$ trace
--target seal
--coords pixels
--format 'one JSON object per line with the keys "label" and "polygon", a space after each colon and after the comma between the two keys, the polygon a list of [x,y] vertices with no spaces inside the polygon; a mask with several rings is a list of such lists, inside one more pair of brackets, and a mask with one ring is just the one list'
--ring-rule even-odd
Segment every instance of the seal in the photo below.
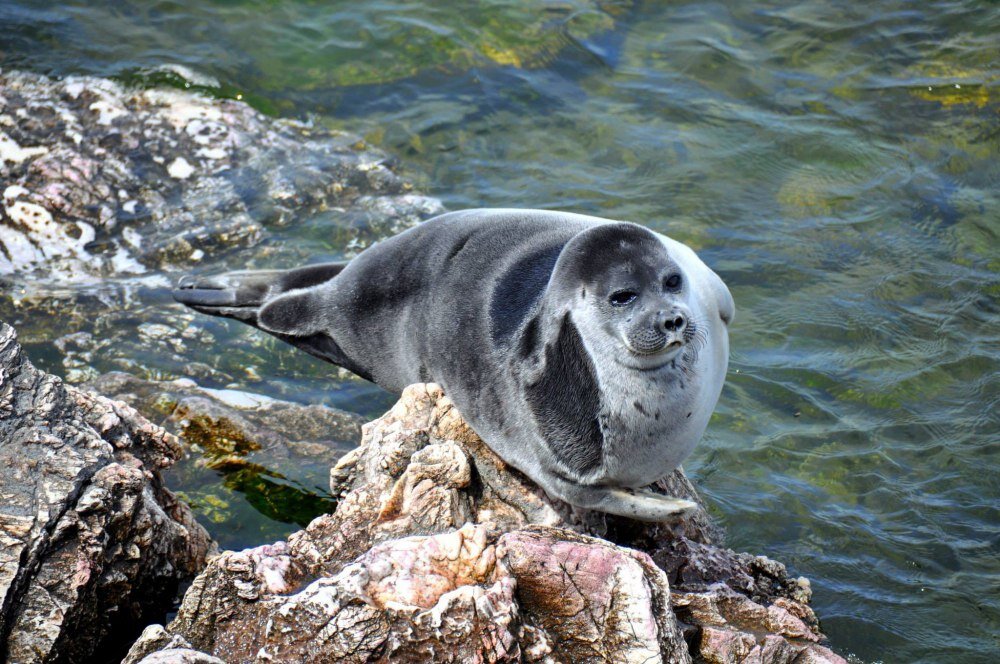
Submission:
{"label": "seal", "polygon": [[374,245],[349,262],[314,265],[287,270],[229,272],[215,277],[183,277],[173,298],[201,312],[238,319],[397,393],[413,382],[439,383],[472,427],[500,457],[535,481],[550,495],[576,506],[651,521],[669,520],[693,508],[694,503],[640,489],[673,472],[701,438],[720,395],[728,363],[728,327],[735,313],[733,298],[722,280],[685,245],[636,224],[561,212],[507,209],[483,209],[447,213]]}

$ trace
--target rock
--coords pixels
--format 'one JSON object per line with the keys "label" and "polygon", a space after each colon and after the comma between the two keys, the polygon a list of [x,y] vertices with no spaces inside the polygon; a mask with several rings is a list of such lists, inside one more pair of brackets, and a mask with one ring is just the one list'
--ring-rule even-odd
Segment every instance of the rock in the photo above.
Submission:
{"label": "rock", "polygon": [[272,230],[307,212],[335,208],[342,210],[338,246],[361,245],[442,211],[439,200],[419,196],[389,167],[386,155],[366,147],[357,138],[301,122],[268,118],[243,102],[210,98],[179,89],[131,89],[105,79],[76,76],[57,81],[29,73],[0,71],[0,180],[5,182],[0,209],[0,275],[20,274],[60,282],[97,282],[103,277],[196,264],[227,248],[255,246]]}
{"label": "rock", "polygon": [[164,487],[159,473],[182,454],[177,439],[124,404],[66,386],[60,379],[36,370],[21,351],[12,328],[0,322],[0,612],[0,660],[26,664],[31,662],[86,661],[100,651],[103,655],[122,650],[143,625],[162,619],[171,607],[180,586],[199,572],[214,547],[207,533],[195,521],[189,509]]}
{"label": "rock", "polygon": [[266,448],[269,459],[287,460],[289,466],[308,459],[333,465],[353,445],[360,435],[363,419],[358,415],[321,405],[302,405],[240,390],[203,388],[192,380],[156,381],[144,380],[123,372],[113,372],[97,377],[81,386],[87,390],[122,401],[145,413],[154,413],[163,418],[161,424],[188,446],[195,447],[208,458],[210,467],[221,468],[227,464],[250,465],[254,463],[254,452]]}
{"label": "rock", "polygon": [[[200,516],[219,523],[239,518],[233,499],[238,492],[261,513],[277,521],[293,521],[303,526],[317,516],[336,507],[331,494],[319,489],[330,466],[357,443],[363,421],[360,416],[323,405],[302,405],[240,390],[203,388],[187,378],[171,381],[148,381],[117,371],[99,376],[82,387],[129,404],[175,434],[189,454],[172,468],[167,477],[188,504],[193,506]],[[263,525],[263,532],[252,531],[249,522],[244,524],[242,536],[258,542],[280,536]]]}
{"label": "rock", "polygon": [[189,643],[181,637],[169,634],[161,625],[151,625],[145,629],[136,642],[132,646],[122,664],[136,664],[141,661],[150,664],[225,664],[222,660],[191,649]]}
{"label": "rock", "polygon": [[[331,472],[331,492],[340,498],[335,512],[321,516],[283,542],[220,555],[191,585],[168,631],[195,650],[231,662],[309,661],[314,662],[423,661],[546,662],[750,661],[761,662],[845,662],[826,647],[809,601],[808,582],[789,578],[784,566],[766,558],[732,552],[715,543],[718,536],[704,511],[677,523],[652,525],[577,510],[552,500],[483,444],[436,385],[409,386],[389,413],[364,427],[361,445],[340,459]],[[698,499],[680,470],[664,482],[661,490]]]}

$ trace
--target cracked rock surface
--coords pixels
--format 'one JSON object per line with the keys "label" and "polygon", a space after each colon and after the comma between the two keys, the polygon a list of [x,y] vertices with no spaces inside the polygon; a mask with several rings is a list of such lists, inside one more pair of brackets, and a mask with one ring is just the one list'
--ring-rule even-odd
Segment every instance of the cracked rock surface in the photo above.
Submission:
{"label": "cracked rock surface", "polygon": [[206,531],[196,523],[191,512],[164,487],[159,472],[180,457],[181,449],[174,437],[124,404],[66,386],[59,378],[36,370],[21,351],[13,328],[0,322],[0,602],[0,662],[88,662],[99,652],[102,659],[120,649],[147,623],[163,619],[182,584],[200,571],[214,546]]}
{"label": "cracked rock surface", "polygon": [[[194,581],[168,628],[151,628],[128,656],[128,664],[191,661],[192,652],[230,662],[523,662],[845,662],[826,646],[809,602],[809,582],[791,578],[781,563],[723,548],[703,509],[677,524],[644,524],[595,513],[582,513],[552,500],[488,449],[436,385],[409,386],[391,412],[364,427],[361,445],[340,459],[331,471],[330,491],[340,499],[335,513],[319,517],[284,541],[219,556]],[[661,491],[698,499],[680,470],[662,483]]]}

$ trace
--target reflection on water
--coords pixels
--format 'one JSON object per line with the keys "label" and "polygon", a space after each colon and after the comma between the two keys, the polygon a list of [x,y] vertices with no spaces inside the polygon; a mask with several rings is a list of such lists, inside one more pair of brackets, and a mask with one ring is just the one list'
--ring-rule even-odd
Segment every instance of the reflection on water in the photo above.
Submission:
{"label": "reflection on water", "polygon": [[[431,3],[75,2],[56,8],[31,0],[0,5],[0,21],[12,29],[0,38],[0,65],[53,73],[92,72],[142,82],[163,62],[181,63],[219,80],[212,93],[244,97],[271,114],[312,115],[324,123],[354,131],[400,157],[407,170],[450,207],[515,206],[566,209],[640,221],[690,244],[729,282],[738,305],[730,375],[715,419],[687,467],[727,528],[732,546],[778,557],[814,581],[816,608],[836,646],[867,661],[992,661],[999,648],[1000,511],[997,452],[1000,447],[1000,242],[1000,5],[968,0],[945,3],[877,2],[472,3],[458,11]],[[195,323],[209,336],[188,341],[184,356],[220,372],[214,380],[285,398],[328,403],[373,416],[392,398],[359,381],[332,379],[326,366],[232,324],[204,317]],[[159,317],[171,304],[156,291],[143,293],[141,306],[123,308],[98,297],[83,300],[83,321],[56,310],[0,308],[17,325],[44,367],[65,374],[64,358],[46,329],[102,331]],[[330,243],[338,216],[331,211],[283,229],[272,242],[336,257],[345,249]],[[250,517],[296,521],[294,501],[278,499],[211,526],[239,544],[238,523]],[[139,365],[168,377],[185,373],[168,353],[147,349]],[[233,503],[268,494],[229,477],[223,486]],[[218,270],[241,263],[239,255],[216,258]],[[210,472],[193,481],[217,485],[223,481]]]}

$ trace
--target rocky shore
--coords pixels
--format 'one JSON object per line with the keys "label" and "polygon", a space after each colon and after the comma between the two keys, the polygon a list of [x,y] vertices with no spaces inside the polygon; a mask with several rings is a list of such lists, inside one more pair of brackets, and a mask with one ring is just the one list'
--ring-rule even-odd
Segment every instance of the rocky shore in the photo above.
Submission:
{"label": "rocky shore", "polygon": [[[844,662],[828,648],[809,603],[810,586],[773,559],[727,550],[704,509],[674,524],[644,524],[577,510],[552,500],[483,444],[436,385],[411,385],[388,414],[369,424],[340,411],[205,387],[259,380],[254,349],[231,345],[210,363],[190,359],[217,342],[191,315],[134,293],[167,285],[172,275],[239,248],[252,268],[298,250],[271,241],[302,213],[337,211],[335,244],[351,251],[441,211],[440,201],[417,194],[385,155],[348,136],[303,122],[270,119],[242,103],[176,89],[130,89],[104,79],[73,77],[58,81],[19,72],[0,72],[0,315],[56,356],[66,381],[34,368],[9,324],[0,325],[0,660],[22,664],[49,662],[413,662]],[[186,502],[166,488],[163,471],[186,455],[213,471],[239,469],[243,477],[269,477],[307,507],[302,529],[283,540],[221,554]],[[308,462],[331,467],[328,493],[294,489],[294,470]],[[700,500],[681,471],[661,482],[660,491]],[[181,370],[174,374],[155,364],[158,357]]]}
{"label": "rocky shore", "polygon": [[0,601],[0,662],[84,662],[121,650],[124,640],[150,622],[164,619],[182,585],[202,570],[215,548],[207,532],[197,523],[190,509],[165,487],[160,473],[183,454],[177,439],[124,404],[65,385],[59,378],[37,370],[26,358],[11,327],[0,322]]}
{"label": "rocky shore", "polygon": [[[177,439],[123,403],[81,391],[33,368],[17,345],[12,328],[0,327],[0,450],[5,462],[0,475],[4,605],[0,645],[11,662],[100,661],[131,632],[149,624],[125,658],[125,662],[366,662],[370,661],[601,662],[844,662],[828,648],[809,604],[809,583],[768,558],[725,550],[703,509],[675,524],[643,524],[595,513],[581,513],[552,500],[484,445],[435,385],[411,385],[388,414],[364,426],[361,444],[336,462],[329,475],[336,507],[284,541],[214,555],[208,535],[163,485],[158,472],[181,454]],[[697,493],[680,471],[659,489],[698,500]],[[180,585],[197,573],[171,622],[159,625]],[[106,385],[129,383],[120,376],[107,379]]]}

